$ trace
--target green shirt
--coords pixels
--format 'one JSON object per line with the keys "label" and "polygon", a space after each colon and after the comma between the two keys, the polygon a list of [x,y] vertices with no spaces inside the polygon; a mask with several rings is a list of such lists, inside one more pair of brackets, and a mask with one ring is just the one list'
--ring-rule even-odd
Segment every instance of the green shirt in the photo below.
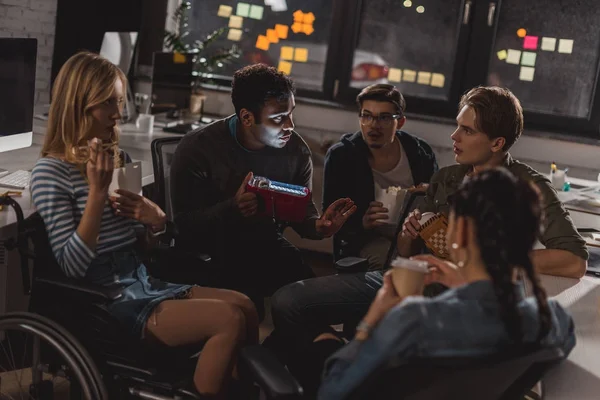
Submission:
{"label": "green shirt", "polygon": [[[543,199],[543,208],[545,215],[543,231],[538,239],[548,249],[566,250],[587,261],[589,254],[584,239],[580,236],[568,212],[564,207],[550,181],[547,177],[525,164],[513,159],[508,153],[503,166],[518,178],[534,183],[540,191]],[[432,178],[423,205],[420,209],[421,212],[440,212],[448,216],[449,210],[448,197],[456,191],[472,167],[468,165],[453,165],[439,170]]]}

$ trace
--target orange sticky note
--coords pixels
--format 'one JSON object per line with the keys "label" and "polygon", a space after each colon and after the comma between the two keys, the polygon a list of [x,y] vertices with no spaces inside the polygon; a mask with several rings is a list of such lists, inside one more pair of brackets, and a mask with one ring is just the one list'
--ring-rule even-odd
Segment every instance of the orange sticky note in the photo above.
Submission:
{"label": "orange sticky note", "polygon": [[304,13],[300,10],[298,10],[293,13],[293,17],[295,22],[303,22],[304,18]]}
{"label": "orange sticky note", "polygon": [[287,39],[288,35],[288,30],[289,30],[288,26],[280,24],[276,24],[275,27],[275,31],[276,31],[279,38],[282,39]]}
{"label": "orange sticky note", "polygon": [[282,46],[281,48],[280,59],[285,60],[293,60],[294,56],[294,48],[292,47],[286,46]]}
{"label": "orange sticky note", "polygon": [[279,38],[275,30],[276,29],[267,29],[266,34],[267,39],[272,43],[278,43],[279,39]]}
{"label": "orange sticky note", "polygon": [[303,24],[301,23],[295,22],[291,27],[291,28],[294,33],[298,33],[302,31],[303,29]]}
{"label": "orange sticky note", "polygon": [[186,62],[186,57],[185,55],[181,53],[176,52],[174,53],[173,54],[173,63],[178,64],[182,64]]}
{"label": "orange sticky note", "polygon": [[304,14],[303,22],[306,24],[310,24],[312,25],[315,19],[315,17],[313,13],[311,12]]}
{"label": "orange sticky note", "polygon": [[288,75],[292,74],[291,73],[292,63],[291,63],[287,61],[280,61],[278,66],[278,70]]}
{"label": "orange sticky note", "polygon": [[269,49],[270,43],[267,37],[263,35],[259,35],[257,39],[257,41],[255,47],[262,50],[266,51]]}
{"label": "orange sticky note", "polygon": [[312,25],[304,24],[303,27],[303,32],[307,35],[311,35],[314,31],[314,29]]}
{"label": "orange sticky note", "polygon": [[294,60],[300,62],[307,62],[308,58],[308,49],[306,48],[296,48],[295,51]]}

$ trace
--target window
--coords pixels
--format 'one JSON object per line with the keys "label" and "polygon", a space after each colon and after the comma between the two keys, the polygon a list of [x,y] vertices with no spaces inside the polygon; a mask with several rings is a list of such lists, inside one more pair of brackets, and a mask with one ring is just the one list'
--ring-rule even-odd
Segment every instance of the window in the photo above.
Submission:
{"label": "window", "polygon": [[212,47],[229,46],[234,43],[239,45],[243,53],[241,58],[226,66],[219,72],[230,77],[234,71],[246,65],[260,62],[274,66],[290,75],[298,88],[313,91],[322,91],[327,61],[328,46],[332,21],[332,0],[249,0],[242,2],[227,0],[202,0],[193,2],[189,20],[190,30],[189,40],[199,40],[218,28],[229,26],[228,33]]}
{"label": "window", "polygon": [[538,113],[569,117],[588,118],[592,110],[600,52],[600,10],[597,0],[560,0],[554,1],[538,0],[504,1],[500,10],[496,39],[491,56],[487,79],[488,84],[505,86],[511,89],[520,100],[525,110]]}
{"label": "window", "polygon": [[405,96],[445,99],[449,98],[451,82],[454,72],[455,56],[458,43],[457,39],[460,28],[461,0],[442,1],[428,0],[364,0],[357,47],[354,53],[350,85],[355,88],[362,88],[374,83],[389,83],[396,84]]}

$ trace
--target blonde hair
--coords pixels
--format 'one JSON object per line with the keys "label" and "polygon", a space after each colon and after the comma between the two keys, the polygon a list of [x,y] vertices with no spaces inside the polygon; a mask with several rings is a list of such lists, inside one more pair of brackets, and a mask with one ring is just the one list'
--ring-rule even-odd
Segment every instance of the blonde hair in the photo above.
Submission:
{"label": "blonde hair", "polygon": [[[114,91],[114,82],[119,78],[123,84],[124,92],[127,86],[127,79],[123,72],[111,62],[97,54],[88,52],[81,52],[72,56],[61,68],[55,80],[52,91],[52,100],[49,111],[47,130],[43,147],[41,153],[42,157],[51,156],[58,156],[70,163],[79,165],[83,173],[87,159],[87,152],[80,151],[79,147],[88,147],[88,140],[93,124],[91,109],[110,99]],[[114,155],[115,167],[121,167],[120,153],[118,147],[119,131],[116,125],[111,139],[111,148]]]}

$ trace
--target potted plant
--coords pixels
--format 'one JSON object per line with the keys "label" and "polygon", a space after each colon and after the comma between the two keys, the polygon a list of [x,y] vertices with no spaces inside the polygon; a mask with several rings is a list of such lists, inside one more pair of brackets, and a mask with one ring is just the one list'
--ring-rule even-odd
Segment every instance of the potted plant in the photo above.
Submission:
{"label": "potted plant", "polygon": [[211,47],[218,39],[228,32],[229,28],[225,27],[220,28],[210,33],[201,40],[196,40],[192,42],[187,38],[190,34],[188,22],[188,13],[191,8],[191,2],[187,1],[182,1],[172,17],[176,27],[176,32],[166,31],[164,38],[164,47],[166,51],[190,54],[193,58],[193,77],[191,89],[190,106],[190,114],[200,114],[206,97],[203,93],[202,88],[202,83],[209,83],[213,80],[213,75],[227,63],[236,58],[240,58],[241,52],[238,46],[234,44],[230,48],[224,47],[215,49]]}

